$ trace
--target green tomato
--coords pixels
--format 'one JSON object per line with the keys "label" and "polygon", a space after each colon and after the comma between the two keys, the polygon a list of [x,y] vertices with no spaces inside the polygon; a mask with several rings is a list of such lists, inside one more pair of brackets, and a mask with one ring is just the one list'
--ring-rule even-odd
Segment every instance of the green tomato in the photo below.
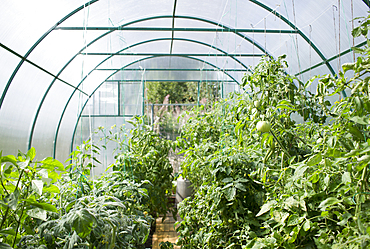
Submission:
{"label": "green tomato", "polygon": [[254,101],[254,105],[257,109],[258,108],[262,105],[261,104],[259,100],[255,100],[257,101]]}
{"label": "green tomato", "polygon": [[271,124],[267,121],[258,121],[257,126],[256,124],[257,131],[264,132],[262,133],[269,132],[271,128]]}
{"label": "green tomato", "polygon": [[234,222],[230,219],[227,221],[230,223]]}

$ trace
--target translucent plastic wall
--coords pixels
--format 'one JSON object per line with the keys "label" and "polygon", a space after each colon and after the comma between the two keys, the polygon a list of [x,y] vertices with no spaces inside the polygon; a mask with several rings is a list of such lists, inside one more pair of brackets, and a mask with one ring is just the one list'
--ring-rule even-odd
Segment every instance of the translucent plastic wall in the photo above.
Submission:
{"label": "translucent plastic wall", "polygon": [[[222,85],[222,97],[233,91],[240,91],[241,78],[257,64],[262,56],[276,57],[286,53],[289,66],[287,73],[293,74],[304,81],[314,75],[335,74],[340,70],[340,64],[353,61],[354,56],[350,47],[363,45],[363,38],[352,39],[351,30],[356,23],[352,22],[353,18],[367,15],[369,9],[367,1],[357,0],[298,1],[242,0],[151,0],[95,0],[91,1],[73,0],[56,1],[44,0],[2,0],[0,11],[0,148],[4,154],[14,154],[35,147],[39,158],[53,156],[64,162],[73,148],[82,141],[93,135],[93,131],[100,126],[108,127],[124,124],[135,115],[142,115],[145,109],[145,84],[154,81],[187,81]],[[310,90],[315,91],[314,83]]]}

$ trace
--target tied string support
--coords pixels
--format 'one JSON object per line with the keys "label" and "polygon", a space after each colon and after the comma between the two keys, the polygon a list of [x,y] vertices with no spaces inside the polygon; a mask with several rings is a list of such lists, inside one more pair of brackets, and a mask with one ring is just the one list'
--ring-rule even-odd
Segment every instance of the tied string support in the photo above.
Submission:
{"label": "tied string support", "polygon": [[[333,21],[334,35],[336,54],[338,54],[339,56],[338,45],[337,47],[338,43],[337,34],[336,24],[335,11],[338,11],[338,7],[334,5],[332,6],[333,10]],[[339,67],[340,67],[339,63],[337,61],[337,66],[339,72]]]}

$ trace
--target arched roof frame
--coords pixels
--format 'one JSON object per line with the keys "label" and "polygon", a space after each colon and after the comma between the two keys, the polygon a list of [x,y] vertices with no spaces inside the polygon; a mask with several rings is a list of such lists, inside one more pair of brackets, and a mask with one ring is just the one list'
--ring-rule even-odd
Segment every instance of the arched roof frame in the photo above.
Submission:
{"label": "arched roof frame", "polygon": [[[117,55],[123,51],[127,50],[136,46],[152,42],[166,40],[176,40],[190,42],[195,43],[212,48],[226,55],[228,55],[228,53],[218,48],[213,45],[198,41],[190,39],[180,38],[158,38],[156,39],[146,40],[129,46],[122,49],[115,53],[113,53],[103,60],[87,74],[84,78],[75,88],[72,95],[79,90],[79,87],[87,77],[103,63],[111,58],[115,55]],[[55,77],[52,82],[49,86],[40,102],[39,106],[36,112],[35,117],[33,121],[29,137],[28,144],[28,148],[32,148],[32,141],[35,128],[38,117],[43,104],[45,100],[46,96],[50,90],[56,79]],[[83,54],[82,51],[84,48],[82,50],[70,59],[67,63],[57,75],[59,76],[62,72],[72,61],[75,58],[80,54]],[[249,71],[251,71],[249,67],[243,64],[243,63],[233,56],[228,56],[231,58],[241,65],[244,68]],[[88,96],[88,95],[81,90],[79,91]],[[67,103],[67,105],[72,97],[72,96]]]}
{"label": "arched roof frame", "polygon": [[334,74],[335,76],[335,72],[331,65],[327,60],[327,59],[319,49],[312,41],[312,40],[307,37],[298,27],[278,12],[269,7],[261,2],[256,0],[248,0],[251,2],[264,9],[268,11],[280,19],[288,25],[293,29],[297,31],[297,32],[314,50],[319,56],[325,64],[333,76]]}
{"label": "arched roof frame", "polygon": [[[1,109],[4,99],[12,81],[23,63],[32,52],[45,37],[52,31],[56,29],[60,29],[57,27],[66,20],[84,8],[100,0],[92,0],[83,5],[71,12],[63,18],[53,26],[42,36],[40,38],[28,51],[22,58],[21,62],[17,66],[13,72],[6,85],[0,99],[0,109]],[[317,47],[309,40],[307,36],[301,31],[292,23],[283,16],[260,2],[255,0],[250,0],[250,1],[272,13],[286,23],[291,27],[298,32],[299,35],[303,37],[313,48],[317,52],[331,72],[332,74],[336,74],[328,61],[327,61],[325,57]],[[262,47],[252,40],[246,36],[237,32],[234,32],[238,35],[242,37],[250,42],[262,51],[268,54]],[[172,18],[188,18],[196,20],[202,20],[201,18],[197,18],[186,16],[177,16],[173,15],[167,17]],[[225,29],[231,29],[223,25],[214,23],[209,20],[203,19],[203,21],[217,25]],[[160,17],[154,17],[157,18],[166,18],[166,16],[162,16]],[[147,18],[146,20],[155,19],[153,18]],[[130,24],[124,24],[124,26],[131,25]],[[139,21],[135,21],[131,23],[136,23]],[[365,4],[368,4],[368,2],[364,1]],[[112,31],[105,33],[107,34],[114,31]],[[54,81],[57,79],[55,76]]]}
{"label": "arched roof frame", "polygon": [[[93,0],[81,6],[70,13],[64,17],[45,33],[28,51],[24,56],[20,56],[22,59],[13,72],[6,85],[0,99],[0,110],[1,108],[8,90],[17,72],[18,72],[24,61],[27,61],[27,58],[32,52],[52,30],[67,30],[72,28],[64,27],[57,27],[62,23],[70,17],[78,12],[84,8],[100,0]],[[165,18],[173,18],[173,16],[153,16],[155,17],[150,17],[132,21],[124,24],[119,27],[111,28],[97,28],[100,29],[105,29],[109,31],[100,36],[93,41],[91,43],[84,47],[84,49],[105,36],[116,30],[121,30],[125,27],[137,23],[154,19]],[[261,51],[273,59],[273,56],[269,53],[258,43],[247,36],[242,34],[235,30],[234,33],[246,40],[255,46]],[[228,30],[227,31],[234,30],[226,26],[209,20],[200,18],[187,16],[176,16],[176,18],[184,18],[197,20],[212,24],[223,28],[218,31]],[[79,29],[79,27],[74,27],[71,29]],[[82,28],[89,30],[89,27]],[[56,76],[58,77],[60,74],[59,72]],[[55,81],[56,77],[55,76],[53,81]],[[67,64],[71,63],[69,61]],[[66,66],[62,68],[65,69]],[[69,85],[68,83],[65,84]]]}
{"label": "arched roof frame", "polygon": [[[70,17],[84,8],[100,0],[93,0],[86,3],[68,14],[64,17],[45,33],[28,51],[22,58],[21,62],[17,66],[10,78],[4,89],[3,93],[0,99],[0,109],[1,109],[5,96],[9,88],[11,83],[19,69],[23,63],[26,59],[36,47],[50,32],[56,29],[61,29],[57,27]],[[335,72],[330,64],[322,53],[303,32],[287,19],[275,10],[272,9],[259,1],[255,0],[248,0],[250,1],[258,6],[263,8],[276,16],[286,23],[291,27],[298,32],[301,37],[308,42],[315,51],[321,58],[328,68],[330,72],[331,72],[334,76]],[[170,18],[177,18],[182,17],[180,16],[175,16],[175,9],[173,16],[167,16]],[[256,46],[263,51],[264,51],[262,47],[257,45],[255,42],[251,42]],[[368,6],[370,6],[368,0],[362,0]],[[219,26],[225,28],[227,27],[223,25],[217,24]],[[189,18],[196,19],[198,18],[187,17],[182,16],[184,18]],[[125,24],[120,27],[129,25],[130,24]],[[175,3],[174,9],[176,6],[176,0]],[[237,33],[238,35],[245,36]],[[163,19],[166,16],[162,16]]]}
{"label": "arched roof frame", "polygon": [[[36,113],[36,118],[35,118],[31,128],[31,134],[29,137],[28,147],[30,148],[34,130],[35,126],[42,104],[51,88],[57,78],[72,61],[80,54],[82,54],[85,49],[93,44],[97,41],[116,30],[122,30],[122,28],[137,23],[154,19],[163,18],[172,18],[172,16],[155,16],[153,17],[145,18],[129,22],[120,26],[118,29],[112,29],[98,37],[84,47],[67,62],[54,78],[52,82],[49,86],[41,101],[41,104],[38,109]],[[274,57],[269,53],[259,44],[250,38],[238,32],[235,33],[255,46],[265,54],[271,57]],[[205,19],[194,17],[184,16],[180,16],[176,18],[183,18],[192,19],[212,24],[218,26],[222,27],[224,29],[231,29],[224,25]],[[247,67],[233,56],[229,56],[235,60],[245,68],[249,71],[248,67]],[[213,45],[209,46],[222,53],[227,54],[227,52],[221,50]],[[4,98],[6,93],[2,95],[4,95],[0,101],[0,110]],[[71,13],[77,13],[82,8],[80,7]],[[167,38],[174,40],[187,39],[181,38]],[[195,41],[200,44],[205,45],[207,44],[199,41]],[[59,28],[55,26],[54,28],[55,30],[60,29],[66,29],[64,28]],[[78,86],[74,89],[73,94],[78,90]],[[10,85],[11,81],[14,75],[8,83]],[[63,22],[60,20],[59,24]],[[42,41],[40,40],[37,42],[39,43]],[[97,0],[90,2],[96,2]],[[129,46],[128,49],[133,46]],[[5,90],[7,91],[8,86]],[[260,56],[259,54],[255,56]],[[71,16],[70,14],[67,16]]]}
{"label": "arched roof frame", "polygon": [[[77,120],[75,126],[73,134],[72,143],[73,143],[74,138],[77,126],[81,117],[83,111],[86,105],[90,99],[95,93],[106,81],[117,73],[126,68],[139,62],[154,58],[163,57],[165,56],[150,56],[145,58],[139,59],[126,65],[119,69],[118,69],[110,75],[101,83],[96,87],[94,91],[90,94],[82,107]],[[62,122],[64,115],[64,114],[71,99],[73,95],[71,95],[64,109],[58,124],[55,135],[53,146],[53,157],[55,157],[56,153],[57,142],[60,126]],[[202,62],[220,71],[222,71],[222,69],[212,64],[211,63],[201,59],[188,56],[183,56],[183,57],[194,60]],[[238,81],[226,72],[222,72],[225,74],[238,84],[239,84]],[[73,147],[71,144],[71,148]],[[176,57],[178,56],[173,56]]]}

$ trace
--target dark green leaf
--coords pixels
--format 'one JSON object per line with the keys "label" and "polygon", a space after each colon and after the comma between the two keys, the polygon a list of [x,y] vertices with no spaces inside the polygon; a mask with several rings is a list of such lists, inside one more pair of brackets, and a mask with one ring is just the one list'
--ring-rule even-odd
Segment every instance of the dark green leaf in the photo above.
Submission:
{"label": "dark green leaf", "polygon": [[0,243],[0,249],[13,249],[13,247],[12,247],[8,244],[1,242]]}
{"label": "dark green leaf", "polygon": [[330,197],[328,198],[322,202],[320,203],[319,207],[322,211],[326,211],[324,210],[329,207],[337,204],[341,202],[341,201],[334,197]]}
{"label": "dark green leaf", "polygon": [[0,230],[0,234],[8,235],[12,235],[15,236],[15,232],[13,228],[10,227]]}
{"label": "dark green leaf", "polygon": [[81,210],[75,210],[72,214],[71,212],[70,221],[71,221],[73,230],[75,230],[79,236],[79,237],[84,238],[89,235],[94,224],[95,223],[97,222],[95,216],[91,214],[88,210],[84,209],[79,209]]}
{"label": "dark green leaf", "polygon": [[34,201],[29,199],[25,199],[24,201],[25,201],[30,205],[34,206],[47,211],[56,212],[58,211],[56,207],[52,205],[47,203],[37,202]]}
{"label": "dark green leaf", "polygon": [[354,126],[350,126],[349,128],[349,132],[355,137],[360,140],[364,140],[364,135],[358,128]]}
{"label": "dark green leaf", "polygon": [[321,162],[322,161],[322,157],[321,153],[319,153],[313,156],[308,159],[307,164],[309,166],[313,166]]}

